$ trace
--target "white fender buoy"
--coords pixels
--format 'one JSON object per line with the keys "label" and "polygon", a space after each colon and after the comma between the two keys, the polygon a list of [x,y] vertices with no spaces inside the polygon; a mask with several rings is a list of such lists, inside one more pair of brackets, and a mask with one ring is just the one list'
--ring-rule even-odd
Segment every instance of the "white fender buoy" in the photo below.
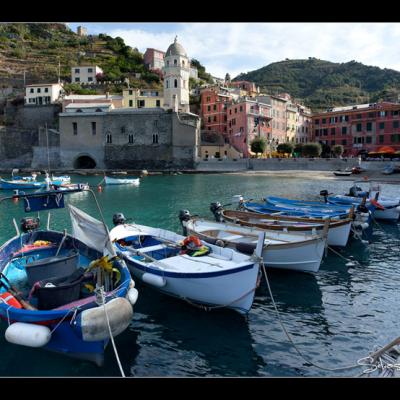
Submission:
{"label": "white fender buoy", "polygon": [[164,277],[149,273],[148,274],[147,272],[142,275],[142,280],[147,283],[154,286],[159,287],[164,287],[166,284],[166,280]]}
{"label": "white fender buoy", "polygon": [[43,347],[50,341],[51,337],[51,332],[49,328],[45,326],[41,325],[30,324],[21,322],[15,322],[8,327],[5,332],[5,339],[9,342],[14,344],[26,346],[31,347]]}
{"label": "white fender buoy", "polygon": [[[104,306],[99,306],[97,307],[86,310],[79,314],[77,324],[81,331],[82,339],[89,342],[106,340],[110,338],[110,336]],[[129,325],[133,316],[133,310],[131,304],[126,298],[118,297],[106,303],[105,308],[106,308],[112,334],[114,337],[123,332]]]}
{"label": "white fender buoy", "polygon": [[135,287],[135,283],[133,279],[131,279],[129,285],[129,289],[134,288]]}
{"label": "white fender buoy", "polygon": [[130,288],[127,293],[127,298],[132,306],[136,303],[138,298],[138,294],[139,294],[137,289],[135,288]]}

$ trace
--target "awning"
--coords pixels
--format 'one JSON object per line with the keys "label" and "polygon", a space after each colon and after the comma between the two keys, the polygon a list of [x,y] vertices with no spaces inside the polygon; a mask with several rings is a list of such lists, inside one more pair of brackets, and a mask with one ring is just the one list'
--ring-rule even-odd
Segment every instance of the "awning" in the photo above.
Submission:
{"label": "awning", "polygon": [[390,146],[383,146],[379,148],[378,147],[377,152],[382,153],[395,153],[396,151],[395,149]]}

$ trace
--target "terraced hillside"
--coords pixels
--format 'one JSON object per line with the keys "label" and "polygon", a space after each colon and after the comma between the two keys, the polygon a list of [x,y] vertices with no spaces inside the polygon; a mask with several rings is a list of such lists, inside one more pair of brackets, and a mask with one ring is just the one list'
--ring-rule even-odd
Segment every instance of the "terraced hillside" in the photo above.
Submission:
{"label": "terraced hillside", "polygon": [[[143,55],[137,50],[125,45],[124,41],[120,38],[112,38],[106,35],[80,37],[62,23],[46,24],[27,23],[23,24],[8,24],[2,23],[0,27],[0,87],[6,87],[10,86],[23,88],[24,74],[27,84],[32,83],[58,81],[58,67],[60,62],[60,77],[67,82],[70,78],[70,67],[79,63],[94,63],[98,65],[104,70],[106,80],[122,80],[128,76],[133,87],[160,87],[160,82],[158,76],[145,70],[143,62]],[[141,78],[136,78],[139,73]]]}

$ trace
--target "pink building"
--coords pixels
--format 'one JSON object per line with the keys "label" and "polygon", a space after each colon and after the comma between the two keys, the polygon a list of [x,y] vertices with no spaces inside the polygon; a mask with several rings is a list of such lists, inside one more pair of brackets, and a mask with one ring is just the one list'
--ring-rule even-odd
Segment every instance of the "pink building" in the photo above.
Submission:
{"label": "pink building", "polygon": [[203,125],[203,129],[209,131],[215,132],[225,136],[227,135],[227,108],[232,99],[231,96],[223,94],[214,88],[210,89],[207,88],[201,91],[201,117]]}
{"label": "pink building", "polygon": [[247,98],[245,98],[236,103],[228,104],[227,109],[227,118],[229,141],[235,148],[242,152],[244,157],[250,157],[252,154],[250,148],[251,143],[255,137],[262,137],[267,141],[271,139],[271,105]]}
{"label": "pink building", "polygon": [[161,71],[164,66],[164,60],[165,52],[151,48],[147,48],[144,54],[144,63],[146,67],[147,68],[152,71]]}

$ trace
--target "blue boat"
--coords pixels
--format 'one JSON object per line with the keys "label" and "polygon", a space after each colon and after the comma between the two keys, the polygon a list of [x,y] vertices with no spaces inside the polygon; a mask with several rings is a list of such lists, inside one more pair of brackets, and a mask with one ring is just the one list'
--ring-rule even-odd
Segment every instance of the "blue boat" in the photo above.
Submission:
{"label": "blue boat", "polygon": [[[126,264],[117,258],[110,242],[106,225],[70,205],[73,234],[48,229],[40,229],[40,219],[36,217],[26,217],[21,220],[20,231],[14,219],[17,234],[0,247],[0,316],[6,324],[5,337],[8,342],[19,345],[40,348],[91,361],[100,366],[104,364],[104,351],[110,339],[124,331],[131,322],[133,313],[132,307],[138,295]],[[36,212],[64,208],[64,195],[81,191],[77,189],[66,192],[51,191],[19,195],[0,199],[0,203],[6,200],[16,198],[23,201],[25,212]]]}
{"label": "blue boat", "polygon": [[46,186],[46,182],[38,182],[22,180],[10,180],[10,181],[0,178],[0,189],[9,190],[21,190],[38,189],[45,188]]}
{"label": "blue boat", "polygon": [[271,210],[271,207],[276,212],[287,211],[297,213],[291,215],[307,215],[319,218],[344,218],[349,215],[351,206],[340,206],[314,201],[292,200],[284,198],[270,196],[265,199],[265,206]]}
{"label": "blue boat", "polygon": [[[331,204],[327,205],[319,202],[294,200],[284,199],[282,203],[282,198],[268,197],[276,200],[276,205],[267,202],[261,203],[246,201],[242,202],[240,206],[248,211],[263,214],[288,216],[292,216],[306,218],[322,218],[320,219],[332,218],[337,219],[348,218],[352,204],[347,207],[339,206]],[[355,207],[355,219],[352,225],[352,232],[354,236],[370,242],[372,238],[373,228],[372,212],[367,208]],[[361,207],[361,204],[356,205]],[[279,198],[279,204],[277,200]],[[372,205],[368,207],[374,207]]]}

